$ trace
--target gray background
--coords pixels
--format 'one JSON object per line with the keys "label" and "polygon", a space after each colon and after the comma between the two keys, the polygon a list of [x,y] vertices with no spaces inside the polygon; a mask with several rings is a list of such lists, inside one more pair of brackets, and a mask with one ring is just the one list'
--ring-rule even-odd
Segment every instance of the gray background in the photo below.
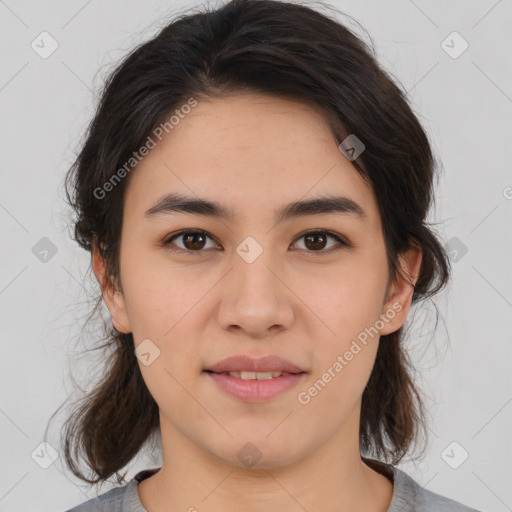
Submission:
{"label": "gray background", "polygon": [[[512,174],[511,170],[512,100],[512,0],[458,1],[393,0],[382,1],[331,1],[333,5],[357,19],[372,35],[380,62],[404,85],[442,163],[436,203],[431,219],[452,251],[454,272],[451,286],[435,300],[441,319],[434,330],[434,307],[427,304],[415,311],[417,327],[411,328],[410,348],[430,414],[430,443],[424,461],[398,465],[427,488],[486,511],[512,511],[512,381],[511,377],[512,257]],[[92,357],[79,364],[72,355],[80,348],[78,337],[94,291],[88,270],[90,256],[70,241],[66,227],[71,216],[63,200],[62,179],[73,158],[86,124],[93,112],[97,91],[106,72],[135,44],[152,36],[173,12],[196,2],[67,0],[28,1],[0,0],[0,125],[0,225],[2,232],[0,299],[2,354],[0,361],[0,511],[61,511],[95,495],[67,471],[58,458],[46,470],[39,466],[51,463],[51,455],[40,448],[49,417],[73,390],[71,375],[79,380],[91,371]],[[45,60],[30,46],[45,30],[58,42],[58,49]],[[128,477],[158,462],[147,456],[133,462]],[[57,252],[43,257],[44,236],[51,240]],[[48,441],[57,451],[58,420]],[[452,36],[442,43],[455,30],[470,46],[459,56],[463,41]]]}

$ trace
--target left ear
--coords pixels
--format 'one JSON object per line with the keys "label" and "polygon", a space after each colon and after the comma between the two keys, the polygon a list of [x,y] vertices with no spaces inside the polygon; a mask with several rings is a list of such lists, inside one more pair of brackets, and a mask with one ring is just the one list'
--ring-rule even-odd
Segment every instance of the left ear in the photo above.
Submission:
{"label": "left ear", "polygon": [[398,257],[400,265],[396,278],[389,287],[386,301],[385,301],[381,315],[387,317],[387,321],[384,321],[384,327],[380,331],[380,335],[386,335],[396,331],[404,324],[411,305],[414,288],[419,276],[421,266],[422,256],[421,248],[417,245],[413,243],[406,252],[400,253]]}

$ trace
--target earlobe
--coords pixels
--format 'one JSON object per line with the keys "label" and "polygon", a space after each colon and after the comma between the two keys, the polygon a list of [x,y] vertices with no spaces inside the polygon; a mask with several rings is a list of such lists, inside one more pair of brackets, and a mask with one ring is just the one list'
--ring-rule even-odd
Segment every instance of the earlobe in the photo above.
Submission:
{"label": "earlobe", "polygon": [[421,248],[418,245],[414,244],[405,252],[399,255],[400,268],[395,280],[390,285],[387,298],[383,307],[382,315],[386,317],[385,325],[380,331],[380,335],[386,335],[396,331],[404,324],[411,306],[414,288],[419,276],[421,268],[422,254]]}
{"label": "earlobe", "polygon": [[109,310],[111,314],[113,324],[116,330],[123,333],[130,333],[131,331],[128,318],[126,311],[126,307],[124,297],[121,292],[116,290],[113,292],[108,292],[114,305],[112,309],[109,306]]}
{"label": "earlobe", "polygon": [[126,305],[123,294],[117,289],[112,281],[107,275],[106,263],[98,248],[97,244],[93,243],[91,259],[91,263],[93,270],[102,290],[103,299],[111,315],[113,324],[116,330],[123,333],[127,333],[131,332],[130,324],[126,309]]}

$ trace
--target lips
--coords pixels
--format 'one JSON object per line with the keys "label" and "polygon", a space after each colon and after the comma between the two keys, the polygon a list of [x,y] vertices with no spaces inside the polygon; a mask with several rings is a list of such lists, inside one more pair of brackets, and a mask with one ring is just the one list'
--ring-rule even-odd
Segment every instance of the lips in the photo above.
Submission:
{"label": "lips", "polygon": [[290,390],[305,378],[307,373],[298,366],[285,359],[275,355],[269,355],[258,358],[251,357],[246,355],[235,355],[218,362],[203,371],[207,378],[226,394],[239,400],[252,403],[261,403],[274,398]]}
{"label": "lips", "polygon": [[[249,378],[233,376],[238,372],[220,373],[209,371],[202,372],[206,378],[225,394],[240,401],[251,403],[262,403],[275,398],[290,391],[306,378],[306,372],[292,373],[279,373],[279,376],[261,379],[260,376],[272,375],[272,372],[247,372]],[[251,377],[256,375],[256,379]],[[242,375],[246,372],[241,372]]]}
{"label": "lips", "polygon": [[[216,373],[220,374],[233,372],[238,373],[246,377],[250,377],[249,373],[257,373],[280,372],[283,374],[291,374],[306,373],[301,368],[285,359],[275,355],[269,355],[258,358],[253,358],[246,355],[235,355],[222,360],[203,371]],[[257,378],[257,376],[252,376],[252,378]]]}

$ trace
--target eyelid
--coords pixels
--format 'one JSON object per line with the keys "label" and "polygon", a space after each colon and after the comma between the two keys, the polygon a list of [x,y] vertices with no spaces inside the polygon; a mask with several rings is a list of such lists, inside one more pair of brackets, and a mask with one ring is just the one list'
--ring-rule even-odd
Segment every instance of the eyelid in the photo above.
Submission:
{"label": "eyelid", "polygon": [[[215,238],[207,232],[207,231],[195,228],[190,228],[181,230],[172,233],[168,236],[162,241],[162,246],[167,247],[171,245],[173,240],[185,234],[199,234],[204,235],[214,241],[219,245]],[[184,252],[190,254],[205,252],[207,251],[203,250],[193,251],[182,249],[179,247],[174,247],[169,250],[177,252]]]}
{"label": "eyelid", "polygon": [[[319,233],[324,234],[334,239],[338,243],[338,247],[330,248],[326,250],[312,251],[304,251],[307,253],[313,255],[319,255],[328,254],[344,248],[354,247],[346,238],[339,234],[327,229],[317,228],[304,231],[297,236],[292,243],[292,245],[307,235]],[[201,234],[213,240],[217,245],[221,245],[215,240],[216,239],[205,230],[194,228],[188,228],[172,233],[162,241],[162,245],[172,251],[192,254],[206,252],[206,250],[200,250],[194,251],[182,249],[179,247],[168,248],[172,243],[173,240],[185,234]]]}
{"label": "eyelid", "polygon": [[327,229],[317,228],[309,229],[299,234],[294,240],[293,245],[302,238],[309,234],[317,234],[315,233],[323,234],[334,239],[339,245],[328,249],[324,250],[314,251],[305,251],[308,255],[317,256],[329,254],[336,252],[344,248],[351,248],[352,246],[345,237],[337,233]]}

